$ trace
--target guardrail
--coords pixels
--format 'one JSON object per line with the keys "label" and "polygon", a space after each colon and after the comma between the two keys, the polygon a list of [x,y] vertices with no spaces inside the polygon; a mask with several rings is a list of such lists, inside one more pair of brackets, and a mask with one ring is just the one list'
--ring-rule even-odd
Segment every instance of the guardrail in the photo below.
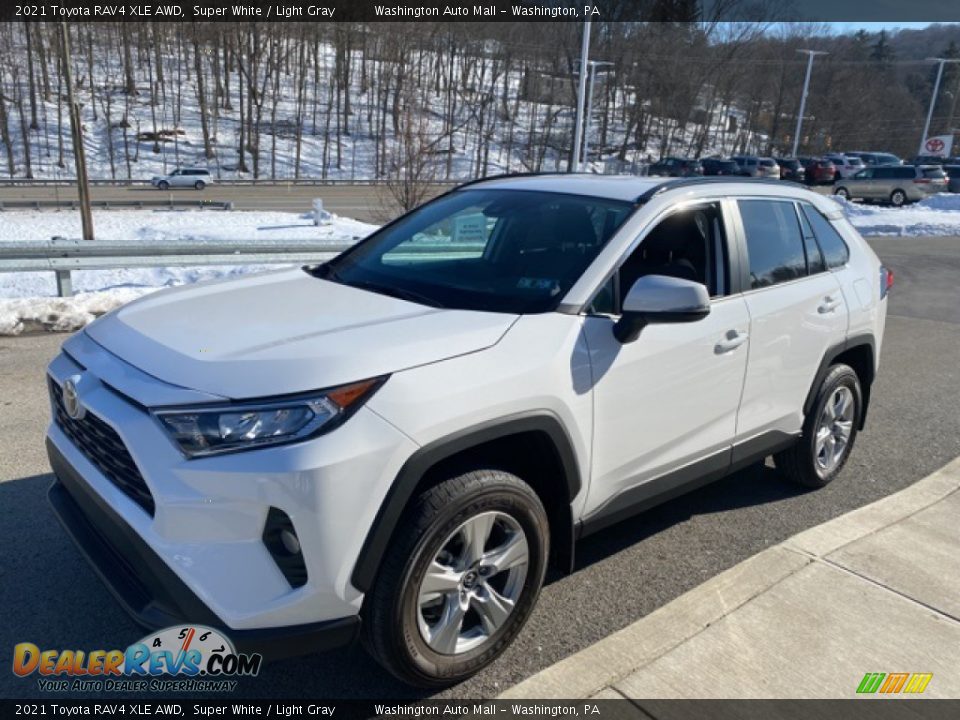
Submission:
{"label": "guardrail", "polygon": [[147,244],[111,241],[89,241],[55,238],[47,241],[35,242],[0,242],[0,272],[52,271],[56,273],[58,295],[62,297],[73,295],[71,270],[87,270],[169,266],[312,263],[328,259],[350,247],[350,243],[322,245],[313,240],[289,241],[171,241]]}
{"label": "guardrail", "polygon": [[[318,244],[315,240],[195,240],[142,243],[118,241],[89,241],[61,238],[44,241],[0,242],[0,272],[24,272],[51,271],[56,274],[58,295],[64,297],[72,295],[71,270],[117,269],[145,267],[256,264],[306,264],[323,261],[351,247],[353,243]],[[403,248],[402,256],[425,255],[448,256],[452,253],[480,254],[482,247],[475,243],[440,241],[429,241]]]}
{"label": "guardrail", "polygon": [[[233,201],[190,200],[169,198],[163,199],[129,200],[90,200],[91,207],[108,209],[125,207],[132,208],[192,208],[226,210],[233,210]],[[58,199],[22,200],[0,200],[0,211],[8,209],[32,209],[39,210],[43,208],[61,208],[76,209],[80,204],[78,199]]]}
{"label": "guardrail", "polygon": [[[259,186],[324,186],[351,185],[374,186],[385,185],[392,181],[386,179],[321,179],[317,178],[257,179],[228,178],[222,179],[214,178],[214,185]],[[46,179],[0,178],[0,188],[7,186],[76,186],[76,179]],[[88,181],[91,186],[143,186],[152,184],[149,179],[92,179]],[[424,182],[424,185],[451,186],[467,179],[455,179]]]}

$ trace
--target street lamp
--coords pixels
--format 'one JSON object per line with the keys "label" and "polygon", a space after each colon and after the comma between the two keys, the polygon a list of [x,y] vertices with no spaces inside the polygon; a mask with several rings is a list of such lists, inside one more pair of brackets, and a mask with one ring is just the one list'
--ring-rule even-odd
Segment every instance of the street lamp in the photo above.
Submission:
{"label": "street lamp", "polygon": [[589,149],[593,104],[593,92],[596,69],[599,66],[612,66],[613,62],[603,61],[589,61],[590,74],[589,79],[589,87],[587,95],[587,109],[585,119],[585,125],[583,145],[583,162],[587,163],[589,159]]}
{"label": "street lamp", "polygon": [[793,145],[792,157],[796,157],[798,150],[803,118],[813,63],[815,56],[829,54],[826,52],[807,49],[799,49],[797,52],[808,55],[808,60],[804,84],[802,92]]}
{"label": "street lamp", "polygon": [[927,58],[927,62],[936,62],[939,64],[929,108],[919,146],[918,155],[924,155],[924,147],[931,123],[934,109],[940,85],[945,64],[950,63],[956,63],[960,62],[960,58],[955,59],[945,58]]}
{"label": "street lamp", "polygon": [[590,30],[591,22],[588,18],[584,23],[580,63],[580,71],[573,143],[568,170],[570,172],[577,172],[579,168],[579,159],[582,140],[584,105],[586,91],[587,73],[589,58]]}

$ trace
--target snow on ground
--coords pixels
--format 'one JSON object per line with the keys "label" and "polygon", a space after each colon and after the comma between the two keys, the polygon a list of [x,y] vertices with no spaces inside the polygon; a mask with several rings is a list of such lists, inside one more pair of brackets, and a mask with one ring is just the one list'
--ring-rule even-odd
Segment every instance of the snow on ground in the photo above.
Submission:
{"label": "snow on ground", "polygon": [[[278,266],[243,265],[210,267],[170,267],[73,272],[75,297],[58,299],[53,272],[0,274],[0,335],[16,335],[33,328],[67,332],[82,327],[97,316],[142,295],[160,288],[241,275]],[[98,240],[141,241],[265,238],[281,241],[292,239],[316,239],[318,244],[350,242],[368,235],[376,226],[335,216],[329,225],[314,227],[311,215],[276,212],[169,211],[94,211],[94,224]],[[852,224],[865,236],[877,235],[912,236],[939,235],[960,235],[960,195],[940,194],[901,209],[853,203],[834,197]],[[44,240],[54,236],[79,237],[79,215],[73,211],[54,212],[0,212],[0,240]]]}
{"label": "snow on ground", "polygon": [[897,208],[849,202],[833,195],[833,200],[840,204],[850,222],[865,236],[905,236],[960,235],[960,194],[952,194],[942,193],[902,208]]}
{"label": "snow on ground", "polygon": [[[78,271],[72,273],[75,297],[57,298],[53,272],[0,273],[0,335],[16,335],[28,330],[71,331],[82,327],[99,315],[145,294],[161,288],[207,280],[241,275],[283,266],[238,265],[232,266],[169,267]],[[318,245],[351,242],[370,234],[377,226],[335,216],[328,225],[314,226],[311,215],[277,212],[165,211],[94,211],[95,236],[101,240],[152,242],[169,240],[242,239],[268,239],[280,242],[293,239],[316,239]],[[56,235],[74,239],[80,236],[79,214],[73,211],[35,212],[0,212],[0,239],[7,241],[47,240]]]}

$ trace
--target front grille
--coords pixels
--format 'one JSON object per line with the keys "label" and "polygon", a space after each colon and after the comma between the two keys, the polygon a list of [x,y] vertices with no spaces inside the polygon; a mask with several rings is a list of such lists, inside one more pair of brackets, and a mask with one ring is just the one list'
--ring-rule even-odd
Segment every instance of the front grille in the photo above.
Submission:
{"label": "front grille", "polygon": [[153,517],[155,510],[154,500],[137,466],[122,440],[110,426],[89,411],[81,420],[72,419],[66,412],[62,397],[62,388],[50,379],[49,383],[56,423],[64,433],[93,465],[118,488]]}

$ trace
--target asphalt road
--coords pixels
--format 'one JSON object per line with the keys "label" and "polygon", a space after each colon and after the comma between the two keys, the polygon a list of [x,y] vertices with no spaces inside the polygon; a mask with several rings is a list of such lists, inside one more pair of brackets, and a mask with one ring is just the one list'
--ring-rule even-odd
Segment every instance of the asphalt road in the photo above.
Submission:
{"label": "asphalt road", "polygon": [[[190,189],[175,189],[164,192],[149,186],[91,186],[91,200],[98,202],[124,202],[148,200],[202,200],[216,202],[232,202],[236,210],[260,210],[302,212],[309,211],[315,198],[323,199],[325,210],[367,222],[383,222],[397,215],[396,205],[386,187],[366,185],[327,185],[319,186],[279,184],[275,185],[212,185],[201,191]],[[16,200],[43,201],[78,199],[75,186],[0,186],[0,203]],[[430,189],[437,195],[446,186],[436,186]]]}
{"label": "asphalt road", "polygon": [[[896,274],[882,359],[868,423],[841,478],[827,488],[813,492],[794,488],[769,467],[757,466],[610,528],[580,544],[576,571],[545,586],[539,605],[524,632],[500,660],[476,678],[443,692],[444,696],[466,698],[490,697],[546,666],[633,622],[725,569],[799,531],[904,488],[960,454],[960,368],[960,237],[874,239],[873,246]],[[64,336],[0,338],[0,591],[0,666],[8,665],[13,644],[29,640],[43,647],[88,649],[123,647],[142,636],[112,600],[63,533],[47,506],[44,494],[51,481],[43,452],[42,437],[47,417],[43,370]],[[237,696],[323,698],[420,697],[393,680],[357,647],[267,666],[258,678],[241,681]],[[37,696],[36,680],[22,680],[0,671],[0,697]]]}

